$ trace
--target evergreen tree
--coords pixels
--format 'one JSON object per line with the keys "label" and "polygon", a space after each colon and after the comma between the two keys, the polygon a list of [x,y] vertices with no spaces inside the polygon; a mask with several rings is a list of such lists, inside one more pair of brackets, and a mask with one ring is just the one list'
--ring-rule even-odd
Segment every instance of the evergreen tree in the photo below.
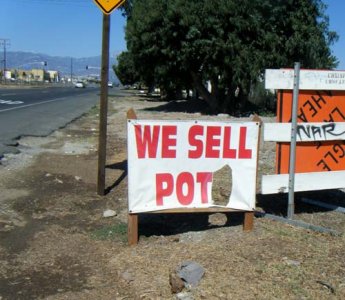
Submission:
{"label": "evergreen tree", "polygon": [[138,73],[134,64],[134,62],[130,52],[126,51],[120,54],[117,58],[117,64],[113,66],[113,69],[118,78],[124,86],[125,85],[131,85],[139,81],[140,79],[139,73]]}
{"label": "evergreen tree", "polygon": [[[137,70],[144,81],[149,85],[155,83],[172,95],[182,88],[193,86],[208,104],[213,112],[228,112],[244,104],[252,84],[261,77],[265,68],[291,67],[295,61],[300,61],[303,68],[333,68],[336,64],[336,59],[332,55],[329,47],[337,38],[336,33],[329,31],[328,17],[324,14],[325,6],[321,0],[204,0],[131,0],[126,31],[127,46]],[[208,91],[205,84],[209,79],[213,90]]]}

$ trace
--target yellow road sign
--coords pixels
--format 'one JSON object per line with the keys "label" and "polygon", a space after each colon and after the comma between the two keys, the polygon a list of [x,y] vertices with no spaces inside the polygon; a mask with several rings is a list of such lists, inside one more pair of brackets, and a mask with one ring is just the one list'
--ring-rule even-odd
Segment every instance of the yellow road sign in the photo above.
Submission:
{"label": "yellow road sign", "polygon": [[111,14],[111,12],[120,6],[126,1],[124,0],[94,0],[94,1],[105,14]]}

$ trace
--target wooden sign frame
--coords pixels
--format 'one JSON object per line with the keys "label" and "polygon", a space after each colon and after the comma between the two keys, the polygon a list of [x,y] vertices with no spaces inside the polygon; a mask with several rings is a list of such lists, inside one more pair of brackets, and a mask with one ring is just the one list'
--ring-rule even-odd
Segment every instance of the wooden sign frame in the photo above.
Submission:
{"label": "wooden sign frame", "polygon": [[[239,210],[223,207],[212,207],[210,208],[182,208],[162,210],[150,212],[145,212],[145,214],[165,214],[188,213],[207,213],[211,214],[216,213],[244,213],[243,231],[247,232],[253,230],[254,222],[254,211]],[[139,239],[139,213],[132,213],[128,212],[128,245],[132,246],[137,244]],[[131,108],[127,113],[127,119],[137,119],[136,112]],[[259,122],[261,128],[261,119],[255,116],[253,120],[255,122]],[[259,132],[258,149],[259,151],[260,139],[260,130]],[[258,163],[259,153],[258,151],[257,160],[257,165]]]}

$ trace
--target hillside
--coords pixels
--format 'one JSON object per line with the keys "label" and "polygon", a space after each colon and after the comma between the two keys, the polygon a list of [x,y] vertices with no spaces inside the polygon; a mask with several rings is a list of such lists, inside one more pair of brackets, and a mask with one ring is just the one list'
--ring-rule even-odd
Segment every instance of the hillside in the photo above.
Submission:
{"label": "hillside", "polygon": [[[55,70],[59,71],[63,75],[70,75],[72,70],[74,76],[79,76],[96,75],[100,73],[101,56],[88,57],[82,58],[63,57],[57,56],[51,56],[46,54],[38,53],[25,52],[13,51],[8,51],[6,57],[7,68],[12,69],[12,68],[23,69],[42,68],[43,62],[47,62],[47,70]],[[116,57],[112,56],[114,57],[110,57],[110,70],[109,75],[111,81],[118,82],[118,80],[116,76],[112,70],[112,65],[116,63]],[[86,69],[86,66],[89,66],[89,69]]]}

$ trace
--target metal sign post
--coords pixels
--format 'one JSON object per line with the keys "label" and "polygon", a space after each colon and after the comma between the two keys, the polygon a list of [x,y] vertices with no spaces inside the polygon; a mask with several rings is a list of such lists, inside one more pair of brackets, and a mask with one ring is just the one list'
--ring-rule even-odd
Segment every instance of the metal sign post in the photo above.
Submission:
{"label": "metal sign post", "polygon": [[299,87],[300,67],[300,63],[296,62],[294,66],[294,74],[293,97],[292,113],[291,136],[290,152],[289,169],[289,178],[288,201],[288,210],[287,215],[288,219],[292,219],[294,215],[294,210],[295,206],[294,201],[294,192],[295,172],[296,150],[297,123],[298,103]]}

